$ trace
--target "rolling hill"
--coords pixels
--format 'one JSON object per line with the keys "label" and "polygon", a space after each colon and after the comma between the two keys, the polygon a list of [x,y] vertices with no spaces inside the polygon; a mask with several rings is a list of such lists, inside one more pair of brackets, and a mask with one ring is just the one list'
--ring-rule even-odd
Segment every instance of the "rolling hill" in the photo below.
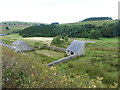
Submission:
{"label": "rolling hill", "polygon": [[38,25],[44,24],[42,23],[29,22],[25,22],[13,21],[7,21],[5,22],[1,22],[0,25],[1,29],[0,27],[0,31],[2,31],[2,34],[6,34],[19,32],[21,30],[28,27]]}

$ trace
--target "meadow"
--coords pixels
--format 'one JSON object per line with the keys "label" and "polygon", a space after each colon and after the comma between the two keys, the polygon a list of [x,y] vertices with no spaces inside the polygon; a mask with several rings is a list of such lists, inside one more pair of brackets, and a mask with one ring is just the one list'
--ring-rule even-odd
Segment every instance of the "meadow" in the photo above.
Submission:
{"label": "meadow", "polygon": [[[49,71],[48,73],[44,71],[42,73],[46,74],[45,77],[47,81],[48,78],[48,82],[46,81],[42,81],[44,87],[50,87],[51,86],[45,86],[47,82],[48,83],[52,85],[51,87],[55,87],[54,85],[53,82],[54,82],[55,84],[56,78],[54,77],[53,76],[50,80],[54,80],[50,83],[48,75],[52,75],[52,72],[54,72],[53,75],[56,72],[60,73],[59,79],[63,80],[61,74],[61,72],[63,76],[65,75],[66,84],[65,85],[61,84],[57,84],[61,82],[61,81],[56,82],[57,85],[63,87],[70,87],[68,82],[72,80],[75,82],[73,84],[72,82],[72,87],[94,87],[89,85],[92,84],[91,79],[99,80],[101,81],[96,82],[95,88],[96,87],[106,87],[118,87],[118,39],[117,37],[115,38],[101,38],[98,40],[94,39],[82,38],[70,38],[68,42],[67,40],[66,43],[63,43],[57,47],[67,48],[72,41],[75,40],[84,40],[95,41],[95,43],[85,43],[85,56],[82,56],[75,59],[71,60],[67,62],[61,63],[57,65],[55,65],[51,68],[55,68],[57,71]],[[28,69],[24,69],[27,68],[31,68],[33,64],[26,65],[26,64],[36,62],[35,66],[37,70],[48,70],[51,67],[47,67],[43,65],[47,65],[46,64],[61,58],[65,57],[65,53],[46,49],[39,50],[38,47],[37,49],[36,47],[34,51],[26,52],[25,53],[27,56],[28,57],[24,56],[21,55],[19,60],[16,62],[19,62],[20,65],[17,65],[21,68],[24,68],[23,70],[25,71],[22,71],[23,73]],[[12,35],[4,36],[3,35],[2,40],[8,44],[11,45],[14,41],[19,40],[23,40],[27,42],[32,46],[35,46],[35,43],[38,42],[40,46],[41,45],[45,45],[47,44],[49,45],[52,39],[53,38],[39,37],[32,37],[28,38],[22,37],[17,34],[10,34]],[[37,75],[39,71],[36,71],[34,75],[33,74],[34,78],[29,79],[30,80],[32,80],[27,84],[28,83],[24,82],[27,86],[22,85],[24,86],[22,87],[33,87],[37,87],[40,85],[42,88],[42,85],[37,83],[41,83],[40,82],[38,78],[39,75]],[[9,56],[9,51],[5,48],[3,48],[3,54],[7,54],[8,56],[8,58],[18,58],[18,57],[13,55]],[[3,73],[3,78],[6,78],[10,76],[9,75],[6,77],[6,73]],[[81,79],[77,82],[75,78],[76,78],[77,77],[78,77]],[[21,85],[18,81],[14,81],[20,84],[19,86],[21,86]],[[38,65],[40,65],[44,67],[45,68],[42,68]],[[21,63],[20,60],[22,60],[22,62],[23,65],[20,64]],[[11,59],[12,63],[13,63],[15,59],[13,59],[13,62]],[[6,60],[5,56],[3,60]],[[30,73],[34,72],[32,71],[28,72]],[[45,43],[48,41],[49,41],[49,43]],[[43,75],[41,78],[45,76],[42,74]],[[27,79],[28,76],[25,76]],[[17,68],[16,71],[13,72],[17,72]],[[34,86],[35,84],[36,82],[36,86]],[[39,69],[37,67],[39,66]],[[84,80],[83,81],[83,82],[80,81]],[[6,69],[5,70],[8,72]],[[94,82],[95,85],[95,80]],[[30,62],[29,60],[30,58]]]}

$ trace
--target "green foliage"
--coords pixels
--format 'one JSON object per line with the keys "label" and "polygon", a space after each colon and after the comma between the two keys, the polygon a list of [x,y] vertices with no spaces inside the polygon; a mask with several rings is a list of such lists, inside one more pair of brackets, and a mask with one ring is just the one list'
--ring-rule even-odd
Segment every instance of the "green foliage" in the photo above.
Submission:
{"label": "green foliage", "polygon": [[58,36],[60,35],[63,40],[65,36],[68,35],[70,37],[84,38],[88,38],[89,37],[89,33],[93,30],[99,30],[101,33],[103,37],[114,37],[118,35],[118,27],[117,23],[113,22],[111,23],[106,23],[105,25],[103,24],[99,24],[97,25],[89,23],[79,24],[74,24],[58,25],[51,25],[37,26],[33,26],[23,29],[25,30],[20,31],[20,35],[30,37],[53,37]]}
{"label": "green foliage", "polygon": [[68,41],[69,37],[68,39],[68,35],[67,34],[64,38],[65,41]]}
{"label": "green foliage", "polygon": [[85,33],[82,33],[81,37],[84,38],[88,38],[89,35],[88,32],[83,32]]}
{"label": "green foliage", "polygon": [[88,18],[81,21],[82,22],[92,21],[96,21],[107,20],[112,20],[112,18],[110,17],[90,17],[92,18]]}
{"label": "green foliage", "polygon": [[39,45],[39,42],[35,42],[35,47],[39,47],[40,43]]}
{"label": "green foliage", "polygon": [[52,40],[51,45],[55,45],[60,44],[63,42],[60,40],[60,36],[57,36]]}
{"label": "green foliage", "polygon": [[6,30],[9,30],[9,27],[6,27]]}
{"label": "green foliage", "polygon": [[92,30],[90,33],[89,38],[94,39],[100,39],[98,38],[102,36],[100,31],[98,30]]}

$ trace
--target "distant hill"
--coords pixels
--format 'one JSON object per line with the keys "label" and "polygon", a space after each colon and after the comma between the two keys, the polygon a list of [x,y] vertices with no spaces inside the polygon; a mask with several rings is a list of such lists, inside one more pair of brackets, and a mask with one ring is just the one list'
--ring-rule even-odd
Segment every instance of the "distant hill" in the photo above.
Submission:
{"label": "distant hill", "polygon": [[112,18],[110,17],[90,17],[92,18],[87,18],[81,21],[82,22],[95,21],[99,21],[108,20],[112,20]]}
{"label": "distant hill", "polygon": [[15,33],[19,32],[19,31],[24,29],[25,28],[32,26],[40,25],[44,25],[44,23],[40,23],[30,22],[26,22],[12,21],[5,21],[7,22],[2,22],[0,23],[0,27],[3,27],[1,28],[0,29],[2,31],[2,35],[3,34]]}
{"label": "distant hill", "polygon": [[110,21],[95,21],[94,23],[92,22],[88,22],[72,23],[67,24],[51,25],[37,26],[33,26],[26,28],[21,31],[20,30],[20,35],[22,35],[24,37],[52,37],[61,35],[63,37],[67,35],[70,37],[84,38],[88,38],[91,31],[94,30],[99,30],[101,33],[103,37],[113,37],[117,36],[118,32],[118,25],[117,20],[112,20]]}

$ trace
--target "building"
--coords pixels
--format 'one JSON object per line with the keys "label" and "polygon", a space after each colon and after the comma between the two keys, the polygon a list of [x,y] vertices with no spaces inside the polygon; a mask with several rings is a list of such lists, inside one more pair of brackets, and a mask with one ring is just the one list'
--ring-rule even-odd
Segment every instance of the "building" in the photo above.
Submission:
{"label": "building", "polygon": [[24,41],[21,40],[17,40],[19,41],[14,41],[16,42],[12,43],[12,48],[16,51],[24,51],[33,50],[34,48],[35,47],[30,47],[29,44]]}
{"label": "building", "polygon": [[69,55],[85,55],[85,42],[75,41],[74,40],[66,50],[66,54]]}

